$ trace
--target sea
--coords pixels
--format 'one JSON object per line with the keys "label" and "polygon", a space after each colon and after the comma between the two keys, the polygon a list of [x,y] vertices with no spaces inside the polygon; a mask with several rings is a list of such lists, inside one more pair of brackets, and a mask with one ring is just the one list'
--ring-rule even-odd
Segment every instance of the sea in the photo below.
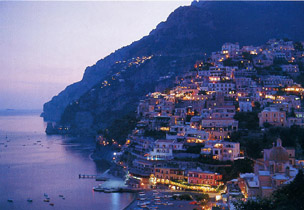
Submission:
{"label": "sea", "polygon": [[[75,210],[120,210],[127,206],[133,200],[135,195],[131,193],[112,193],[94,192],[91,188],[103,183],[92,179],[79,179],[79,174],[101,174],[107,170],[105,166],[92,160],[91,155],[95,148],[94,139],[87,138],[73,137],[55,135],[49,136],[45,134],[46,124],[40,116],[41,111],[37,110],[33,111],[23,110],[0,110],[0,210],[12,209],[17,210],[34,210],[53,209],[66,210],[70,209]],[[50,197],[50,202],[43,202],[46,196]],[[33,202],[27,202],[29,198]],[[11,198],[12,202],[7,201]],[[54,204],[52,207],[50,203]]]}

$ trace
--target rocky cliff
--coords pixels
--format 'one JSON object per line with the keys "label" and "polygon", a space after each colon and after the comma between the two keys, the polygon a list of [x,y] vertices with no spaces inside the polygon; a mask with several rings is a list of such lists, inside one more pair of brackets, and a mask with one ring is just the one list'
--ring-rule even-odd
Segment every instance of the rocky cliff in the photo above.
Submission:
{"label": "rocky cliff", "polygon": [[71,127],[70,132],[80,134],[84,133],[95,134],[97,130],[106,128],[110,126],[115,127],[114,122],[128,113],[134,113],[139,99],[149,92],[157,90],[163,90],[173,84],[175,76],[182,74],[185,70],[189,70],[196,60],[201,59],[206,54],[220,49],[221,45],[226,42],[238,42],[242,45],[257,45],[265,42],[271,38],[289,38],[295,40],[304,40],[304,2],[195,2],[190,6],[180,7],[170,14],[167,20],[159,24],[156,29],[151,31],[149,35],[137,41],[126,47],[120,49],[85,70],[83,80],[69,86],[50,101],[45,104],[42,115],[46,121],[56,121]]}

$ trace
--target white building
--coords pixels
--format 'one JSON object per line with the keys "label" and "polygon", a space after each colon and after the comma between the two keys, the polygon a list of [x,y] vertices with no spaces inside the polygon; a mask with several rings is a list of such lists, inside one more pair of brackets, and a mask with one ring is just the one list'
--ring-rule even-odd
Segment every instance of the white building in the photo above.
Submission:
{"label": "white building", "polygon": [[169,160],[173,159],[173,150],[183,150],[183,143],[181,142],[177,142],[174,140],[156,140],[154,144],[153,150],[151,151],[147,157],[147,160]]}
{"label": "white building", "polygon": [[240,47],[238,43],[232,44],[234,43],[224,43],[226,44],[222,45],[222,54],[228,54],[229,56],[233,56],[237,54],[238,54],[238,53],[240,49]]}
{"label": "white building", "polygon": [[216,83],[209,83],[208,85],[208,89],[209,91],[222,92],[226,94],[230,94],[228,93],[235,90],[235,85],[234,83],[224,82],[218,82]]}
{"label": "white building", "polygon": [[201,154],[204,155],[212,155],[212,158],[218,160],[222,161],[226,161],[228,160],[233,161],[236,159],[240,158],[240,143],[236,142],[216,141],[208,141],[207,143],[206,141],[205,147],[201,148]]}

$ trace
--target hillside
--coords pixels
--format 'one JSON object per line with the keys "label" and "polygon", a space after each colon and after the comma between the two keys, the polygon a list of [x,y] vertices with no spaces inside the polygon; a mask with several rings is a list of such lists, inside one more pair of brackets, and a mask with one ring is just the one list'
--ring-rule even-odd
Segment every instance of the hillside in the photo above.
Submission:
{"label": "hillside", "polygon": [[156,29],[151,31],[149,35],[137,41],[126,47],[120,49],[103,59],[98,61],[95,65],[87,68],[81,81],[71,85],[44,105],[44,111],[42,115],[46,121],[57,121],[62,124],[71,126],[70,132],[74,134],[95,134],[98,130],[110,127],[115,127],[116,120],[134,112],[140,99],[149,92],[157,90],[163,90],[173,85],[176,76],[180,75],[193,66],[196,61],[202,58],[204,54],[219,49],[224,42],[238,42],[242,45],[257,45],[265,42],[270,38],[289,38],[295,40],[304,40],[304,34],[304,12],[304,2],[200,2],[187,6],[178,8],[171,14],[166,21],[159,24]]}

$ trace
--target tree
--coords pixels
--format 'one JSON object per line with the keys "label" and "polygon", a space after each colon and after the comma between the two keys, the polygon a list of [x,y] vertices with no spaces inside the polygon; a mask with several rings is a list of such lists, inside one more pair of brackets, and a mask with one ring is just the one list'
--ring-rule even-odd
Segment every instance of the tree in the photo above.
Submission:
{"label": "tree", "polygon": [[266,199],[250,200],[249,200],[245,202],[241,201],[237,202],[234,203],[236,209],[239,210],[268,210],[273,209],[273,206],[270,200],[265,198]]}
{"label": "tree", "polygon": [[299,42],[294,42],[294,46],[295,50],[302,51],[304,50],[304,48],[301,42],[297,41]]}
{"label": "tree", "polygon": [[209,195],[207,194],[203,194],[205,193],[197,195],[194,196],[195,200],[201,204],[202,205],[206,205],[208,203],[209,199]]}
{"label": "tree", "polygon": [[285,186],[278,190],[273,193],[274,207],[276,209],[304,209],[304,190],[303,192],[304,186],[304,177],[303,172],[304,171],[300,170],[295,178],[289,185]]}

